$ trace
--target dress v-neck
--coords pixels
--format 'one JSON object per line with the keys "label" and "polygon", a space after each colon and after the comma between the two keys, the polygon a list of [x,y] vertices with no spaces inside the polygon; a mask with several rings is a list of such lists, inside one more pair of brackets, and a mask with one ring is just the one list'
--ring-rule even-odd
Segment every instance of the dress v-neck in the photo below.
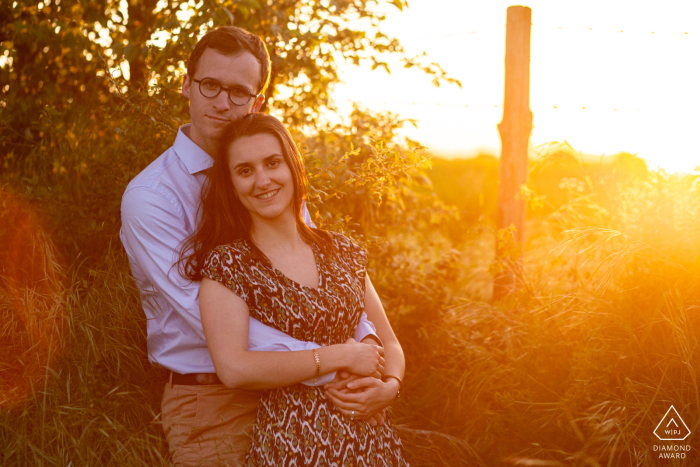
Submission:
{"label": "dress v-neck", "polygon": [[315,244],[309,244],[313,253],[317,272],[318,284],[316,287],[312,287],[304,285],[297,282],[290,278],[281,271],[272,265],[271,260],[269,266],[271,270],[285,281],[290,284],[295,285],[302,288],[317,291],[321,291],[323,283],[322,278],[322,267],[318,252]]}

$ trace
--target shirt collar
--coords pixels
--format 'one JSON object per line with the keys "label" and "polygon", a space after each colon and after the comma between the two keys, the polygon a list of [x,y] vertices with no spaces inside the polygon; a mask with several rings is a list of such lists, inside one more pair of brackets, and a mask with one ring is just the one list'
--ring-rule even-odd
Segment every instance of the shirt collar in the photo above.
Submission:
{"label": "shirt collar", "polygon": [[203,171],[212,167],[214,162],[213,158],[189,138],[183,130],[189,131],[190,124],[186,124],[181,126],[178,131],[176,139],[173,148],[188,170],[190,174],[194,174]]}

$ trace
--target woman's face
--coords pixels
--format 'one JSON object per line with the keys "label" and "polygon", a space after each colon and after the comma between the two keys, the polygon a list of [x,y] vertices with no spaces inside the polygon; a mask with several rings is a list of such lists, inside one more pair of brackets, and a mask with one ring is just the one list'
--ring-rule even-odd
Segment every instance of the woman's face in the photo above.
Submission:
{"label": "woman's face", "polygon": [[249,211],[252,217],[269,219],[276,218],[287,212],[293,215],[293,202],[294,190],[293,177],[289,167],[285,160],[279,140],[271,134],[263,133],[237,139],[228,147],[228,161],[234,189],[244,207]]}

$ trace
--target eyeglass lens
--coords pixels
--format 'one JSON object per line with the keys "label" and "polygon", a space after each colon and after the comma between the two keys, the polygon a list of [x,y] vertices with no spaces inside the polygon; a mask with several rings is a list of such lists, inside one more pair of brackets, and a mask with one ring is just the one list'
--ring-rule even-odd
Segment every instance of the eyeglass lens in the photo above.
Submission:
{"label": "eyeglass lens", "polygon": [[[240,106],[241,105],[245,105],[250,100],[251,94],[246,88],[236,86],[228,89],[229,98],[233,104]],[[221,84],[215,80],[210,78],[206,78],[200,82],[200,92],[206,97],[213,98],[218,96],[222,89]]]}

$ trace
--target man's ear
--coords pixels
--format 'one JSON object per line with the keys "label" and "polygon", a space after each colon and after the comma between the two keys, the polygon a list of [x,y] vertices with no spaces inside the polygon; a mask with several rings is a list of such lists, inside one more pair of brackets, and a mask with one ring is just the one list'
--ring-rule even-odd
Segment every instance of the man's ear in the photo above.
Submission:
{"label": "man's ear", "polygon": [[263,104],[265,99],[265,95],[264,94],[260,94],[260,95],[256,97],[255,101],[251,109],[251,113],[254,113],[259,111]]}
{"label": "man's ear", "polygon": [[186,74],[183,79],[182,92],[183,96],[184,96],[188,99],[190,99],[191,84],[192,82],[189,76],[189,75]]}

